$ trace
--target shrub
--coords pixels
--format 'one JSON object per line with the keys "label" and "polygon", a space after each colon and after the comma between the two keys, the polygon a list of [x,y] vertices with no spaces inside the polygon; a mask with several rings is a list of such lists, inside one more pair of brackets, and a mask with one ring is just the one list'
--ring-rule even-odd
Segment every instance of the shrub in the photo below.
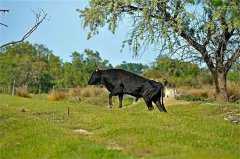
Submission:
{"label": "shrub", "polygon": [[57,101],[62,100],[66,98],[66,93],[63,91],[57,90],[53,90],[49,92],[48,96],[48,100],[51,101]]}
{"label": "shrub", "polygon": [[143,75],[148,78],[155,79],[163,79],[163,73],[162,73],[158,70],[153,69],[149,69],[145,71],[144,71]]}
{"label": "shrub", "polygon": [[206,98],[197,96],[189,95],[181,95],[179,96],[175,99],[180,100],[193,101],[206,101]]}
{"label": "shrub", "polygon": [[31,97],[28,91],[27,86],[24,86],[16,88],[16,95],[22,97],[27,98],[31,98]]}

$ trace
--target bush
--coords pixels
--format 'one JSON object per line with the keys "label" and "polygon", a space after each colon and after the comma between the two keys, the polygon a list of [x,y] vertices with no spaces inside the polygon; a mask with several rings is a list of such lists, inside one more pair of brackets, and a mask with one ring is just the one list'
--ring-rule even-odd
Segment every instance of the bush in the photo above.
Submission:
{"label": "bush", "polygon": [[31,98],[31,97],[28,91],[27,86],[24,86],[16,88],[16,95],[22,97],[27,98]]}
{"label": "bush", "polygon": [[149,69],[145,71],[144,70],[143,76],[148,77],[146,78],[157,79],[163,79],[163,73],[162,73],[158,70],[153,69]]}
{"label": "bush", "polygon": [[48,94],[48,100],[51,101],[58,101],[62,100],[66,98],[66,93],[63,91],[57,90],[53,90],[49,92],[51,93]]}
{"label": "bush", "polygon": [[206,101],[207,99],[203,97],[196,96],[190,95],[181,95],[179,96],[175,99],[180,100],[193,101]]}

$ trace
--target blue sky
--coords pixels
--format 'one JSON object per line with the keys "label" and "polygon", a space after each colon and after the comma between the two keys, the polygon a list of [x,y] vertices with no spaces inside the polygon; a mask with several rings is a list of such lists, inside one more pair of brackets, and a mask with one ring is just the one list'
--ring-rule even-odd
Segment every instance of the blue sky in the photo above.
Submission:
{"label": "blue sky", "polygon": [[34,22],[34,16],[33,11],[37,11],[40,9],[44,9],[48,14],[48,20],[43,23],[30,37],[28,40],[32,43],[36,43],[43,44],[54,52],[54,54],[60,56],[63,61],[67,61],[72,60],[70,56],[73,51],[77,51],[81,52],[87,48],[99,51],[102,57],[110,61],[114,65],[121,63],[123,61],[148,64],[154,61],[158,54],[158,52],[153,49],[148,49],[138,57],[133,57],[133,53],[127,47],[121,52],[122,41],[127,38],[127,32],[129,27],[126,22],[121,22],[120,26],[115,34],[112,34],[107,28],[103,28],[99,34],[87,41],[87,32],[82,27],[78,12],[76,12],[76,9],[81,9],[88,5],[88,0],[0,0],[0,9],[10,9],[9,13],[0,16],[0,21],[8,25],[8,28],[2,27],[0,29],[0,44],[11,41],[20,39],[21,37]]}

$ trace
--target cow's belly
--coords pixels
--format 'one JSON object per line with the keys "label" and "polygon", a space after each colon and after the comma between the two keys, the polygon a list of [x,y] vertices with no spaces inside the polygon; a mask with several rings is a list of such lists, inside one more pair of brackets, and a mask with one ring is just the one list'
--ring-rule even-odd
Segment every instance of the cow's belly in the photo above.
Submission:
{"label": "cow's belly", "polygon": [[124,89],[124,94],[128,94],[133,96],[136,97],[141,97],[142,95],[141,88],[137,87],[130,89]]}

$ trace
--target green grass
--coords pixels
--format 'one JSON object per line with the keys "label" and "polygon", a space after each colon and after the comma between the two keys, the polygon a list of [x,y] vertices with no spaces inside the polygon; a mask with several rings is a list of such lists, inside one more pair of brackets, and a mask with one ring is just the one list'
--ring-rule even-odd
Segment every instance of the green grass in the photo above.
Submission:
{"label": "green grass", "polygon": [[[54,158],[73,159],[78,158],[82,159],[135,158],[143,158],[152,159],[156,158],[173,159],[211,159],[215,158],[222,159],[230,159],[239,158],[240,154],[240,126],[231,123],[223,119],[225,114],[230,111],[239,112],[240,105],[222,105],[202,103],[196,103],[173,105],[167,107],[169,113],[159,113],[157,109],[153,111],[148,111],[146,107],[142,102],[130,105],[122,109],[118,109],[116,105],[111,111],[107,108],[105,99],[94,98],[86,100],[80,103],[64,101],[56,102],[48,102],[44,96],[29,99],[0,95],[0,159],[19,159]],[[84,129],[94,134],[86,135],[78,134],[72,130]],[[70,116],[67,115],[68,106],[70,110]]]}

